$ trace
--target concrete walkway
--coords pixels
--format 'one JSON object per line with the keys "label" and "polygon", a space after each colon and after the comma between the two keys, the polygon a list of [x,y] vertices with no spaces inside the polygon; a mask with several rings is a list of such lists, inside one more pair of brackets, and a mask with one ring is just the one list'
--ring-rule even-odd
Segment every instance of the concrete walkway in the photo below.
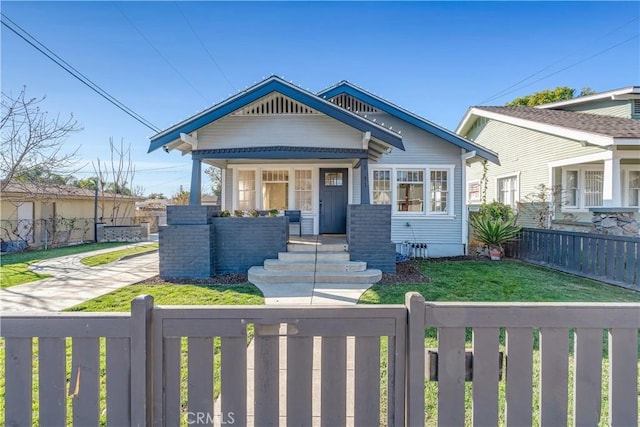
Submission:
{"label": "concrete walkway", "polygon": [[52,275],[53,277],[7,288],[0,290],[0,311],[5,312],[49,312],[60,311],[74,306],[85,301],[152,277],[158,274],[158,252],[131,257],[112,263],[94,267],[88,267],[81,264],[80,260],[85,257],[122,249],[141,244],[135,244],[126,246],[89,252],[46,260],[37,263],[30,266],[30,270],[38,273]]}

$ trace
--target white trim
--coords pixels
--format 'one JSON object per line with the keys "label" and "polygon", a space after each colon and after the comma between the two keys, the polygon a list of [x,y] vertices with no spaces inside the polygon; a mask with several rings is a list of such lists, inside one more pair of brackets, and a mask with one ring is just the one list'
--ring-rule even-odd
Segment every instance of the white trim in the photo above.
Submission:
{"label": "white trim", "polygon": [[[456,164],[378,164],[369,168],[369,182],[373,184],[373,171],[389,170],[391,178],[391,195],[392,217],[411,218],[432,218],[455,219],[455,172]],[[397,210],[398,201],[397,194],[397,172],[402,170],[423,171],[423,210],[420,212],[405,212]],[[432,212],[430,209],[430,172],[436,170],[447,171],[447,213]],[[370,200],[373,200],[373,185],[370,185]]]}
{"label": "white trim", "polygon": [[565,166],[585,163],[589,163],[606,160],[612,158],[612,152],[607,150],[602,152],[570,158],[549,162],[547,164],[550,168],[561,167]]}
{"label": "white trim", "polygon": [[[466,195],[465,194],[467,204],[471,204],[474,202],[480,202],[482,199],[482,195],[481,180],[479,179],[475,179],[471,180],[466,181],[465,191]],[[476,199],[470,199],[469,196],[469,185],[472,184],[476,184],[476,183],[480,186],[479,191],[479,197]]]}
{"label": "white trim", "polygon": [[637,165],[622,165],[623,181],[622,192],[622,196],[623,206],[634,207],[639,207],[640,205],[636,206],[631,206],[629,203],[629,194],[631,189],[630,184],[630,174],[633,170],[633,172],[640,172],[640,166],[633,167]]}
{"label": "white trim", "polygon": [[[566,207],[564,200],[564,195],[562,196],[561,205],[561,212],[573,213],[588,212],[590,207],[602,207],[600,206],[588,206],[584,204],[585,196],[584,192],[585,190],[585,172],[602,172],[604,177],[604,165],[600,164],[590,165],[585,164],[581,165],[566,165],[569,167],[561,167],[562,174],[561,178],[562,192],[566,191],[566,173],[569,171],[578,171],[577,196],[577,205]],[[604,205],[604,198],[605,190],[603,181],[603,207]]]}
{"label": "white trim", "polygon": [[498,184],[499,180],[515,177],[516,179],[514,198],[509,205],[515,210],[517,209],[517,204],[520,200],[520,190],[521,178],[520,180],[521,172],[519,171],[512,171],[514,172],[502,174],[494,177],[494,186],[495,190],[494,199],[499,202],[504,203],[505,202],[500,201],[500,189]]}

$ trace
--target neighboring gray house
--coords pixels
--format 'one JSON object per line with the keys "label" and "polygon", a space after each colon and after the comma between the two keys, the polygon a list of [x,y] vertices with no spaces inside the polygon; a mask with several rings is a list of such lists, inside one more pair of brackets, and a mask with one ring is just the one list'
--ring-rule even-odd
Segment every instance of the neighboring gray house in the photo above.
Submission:
{"label": "neighboring gray house", "polygon": [[190,156],[193,162],[193,177],[191,185],[191,205],[199,205],[201,164],[212,165],[222,168],[223,183],[220,204],[221,210],[300,210],[303,235],[347,234],[346,205],[390,204],[391,241],[400,246],[405,242],[426,243],[430,257],[463,255],[467,242],[466,207],[464,193],[465,171],[468,164],[482,160],[498,164],[497,154],[345,81],[315,94],[273,76],[240,93],[151,137],[149,152],[160,149]]}
{"label": "neighboring gray house", "polygon": [[[563,228],[591,227],[594,211],[623,212],[627,216],[636,216],[640,200],[640,86],[625,88],[535,107],[471,107],[457,128],[457,134],[500,153],[501,165],[490,165],[486,175],[487,201],[497,200],[519,209],[519,221],[525,225],[535,226],[542,206],[533,204],[531,195],[538,192],[540,183],[555,191],[555,197],[550,197],[550,216],[546,225]],[[467,203],[481,203],[483,167],[477,164],[470,167],[466,183]]]}

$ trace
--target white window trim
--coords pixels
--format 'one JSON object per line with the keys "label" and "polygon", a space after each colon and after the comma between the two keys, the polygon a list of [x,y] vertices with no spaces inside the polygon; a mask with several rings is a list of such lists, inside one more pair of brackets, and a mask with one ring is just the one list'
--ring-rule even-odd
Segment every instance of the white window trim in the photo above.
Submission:
{"label": "white window trim", "polygon": [[[577,206],[566,206],[563,198],[561,207],[561,211],[564,212],[578,213],[583,212],[589,212],[589,208],[596,207],[602,207],[600,206],[587,206],[584,204],[585,196],[584,194],[585,172],[600,172],[604,173],[604,165],[574,165],[576,164],[562,167],[562,191],[564,192],[567,187],[567,180],[566,176],[568,171],[578,171],[578,202]],[[604,187],[603,189],[603,195],[604,193]]]}
{"label": "white window trim", "polygon": [[[391,195],[392,217],[413,218],[440,218],[455,219],[455,169],[456,165],[452,164],[381,164],[369,168],[369,182],[373,184],[373,171],[386,170],[391,171]],[[397,171],[402,171],[415,170],[423,171],[424,175],[423,188],[423,196],[424,212],[405,212],[397,210]],[[447,171],[447,191],[448,195],[447,204],[447,212],[434,212],[430,210],[430,170],[440,170]],[[370,200],[373,200],[373,185],[369,186]]]}
{"label": "white window trim", "polygon": [[[478,179],[474,179],[476,180],[471,180],[467,181],[465,190],[466,196],[466,200],[467,204],[474,204],[474,202],[481,202],[482,198],[482,194],[481,181]],[[469,188],[471,184],[478,184],[479,188],[479,197],[476,199],[471,199],[469,196]]]}
{"label": "white window trim", "polygon": [[631,188],[630,185],[630,173],[633,171],[640,172],[640,166],[633,165],[629,165],[625,164],[626,165],[621,165],[621,171],[623,176],[622,193],[622,200],[623,206],[629,207],[633,207],[638,208],[639,206],[630,206],[629,193]]}
{"label": "white window trim", "polygon": [[495,199],[497,201],[499,201],[499,196],[500,190],[498,184],[499,180],[509,178],[516,177],[516,186],[514,198],[514,204],[513,209],[517,211],[518,204],[520,201],[520,194],[521,172],[519,171],[503,174],[494,177]]}

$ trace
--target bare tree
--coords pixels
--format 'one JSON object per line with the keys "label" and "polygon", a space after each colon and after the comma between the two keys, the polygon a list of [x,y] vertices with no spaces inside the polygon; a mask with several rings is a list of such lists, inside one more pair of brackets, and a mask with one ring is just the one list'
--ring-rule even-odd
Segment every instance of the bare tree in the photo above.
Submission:
{"label": "bare tree", "polygon": [[70,169],[77,161],[77,149],[71,152],[63,152],[63,145],[70,133],[81,130],[72,114],[68,119],[61,119],[59,115],[52,117],[48,112],[41,109],[41,104],[46,98],[26,98],[26,88],[23,88],[17,97],[1,92],[0,132],[2,144],[0,166],[1,190],[5,189],[8,184],[19,174],[36,169],[44,170],[51,175],[67,175],[71,173]]}
{"label": "bare tree", "polygon": [[[123,197],[132,196],[142,196],[143,187],[133,187],[133,180],[135,176],[135,166],[131,159],[130,145],[125,148],[122,139],[119,148],[115,145],[112,138],[109,139],[111,156],[110,162],[103,162],[99,158],[93,164],[94,170],[97,176],[97,183],[101,202],[99,205],[100,214],[99,216],[102,221],[107,220],[116,226],[118,221],[134,214],[130,209],[130,204],[122,204]],[[108,200],[111,200],[110,208],[110,212],[104,203]]]}

